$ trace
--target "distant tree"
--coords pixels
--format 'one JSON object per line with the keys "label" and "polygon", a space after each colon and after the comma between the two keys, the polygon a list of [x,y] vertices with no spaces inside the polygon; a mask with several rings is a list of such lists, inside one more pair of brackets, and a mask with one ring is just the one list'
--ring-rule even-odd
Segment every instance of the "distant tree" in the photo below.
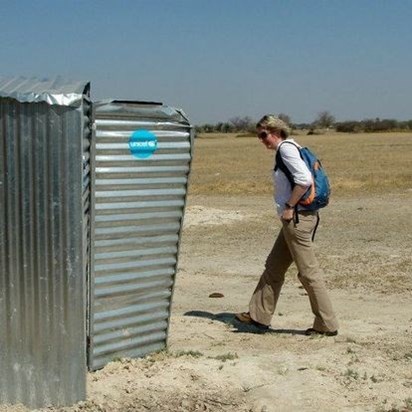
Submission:
{"label": "distant tree", "polygon": [[318,114],[318,115],[316,119],[315,118],[314,126],[320,128],[328,128],[333,126],[335,122],[336,121],[334,116],[327,111],[323,111]]}
{"label": "distant tree", "polygon": [[374,119],[366,119],[361,122],[363,130],[363,131],[368,132],[381,132],[385,131],[398,130],[399,128],[399,123],[397,120],[393,119],[383,119],[378,118]]}
{"label": "distant tree", "polygon": [[306,129],[310,129],[312,126],[311,124],[307,123],[298,123],[300,124],[295,124],[294,123],[293,128],[300,130]]}
{"label": "distant tree", "polygon": [[222,132],[223,130],[222,131],[223,127],[223,123],[221,122],[217,123],[214,127],[216,132]]}
{"label": "distant tree", "polygon": [[226,133],[230,133],[233,132],[234,128],[232,123],[228,122],[224,122],[226,123],[223,123],[222,128],[222,132]]}
{"label": "distant tree", "polygon": [[246,116],[242,117],[236,117],[229,120],[229,122],[233,125],[234,131],[238,132],[239,131],[247,131],[251,129],[252,127],[254,130],[254,122],[249,116]]}
{"label": "distant tree", "polygon": [[338,132],[353,133],[357,133],[361,131],[362,131],[362,127],[359,121],[344,121],[344,122],[340,122],[335,124],[336,130]]}
{"label": "distant tree", "polygon": [[368,133],[373,132],[384,132],[389,131],[408,130],[412,129],[412,120],[409,121],[401,122],[395,119],[384,119],[377,118],[373,119],[364,119],[360,121],[351,121],[339,122],[335,124],[336,131],[341,132],[351,132],[353,133],[364,132]]}
{"label": "distant tree", "polygon": [[384,131],[393,130],[397,130],[399,127],[399,122],[395,119],[384,119],[380,120],[378,127],[379,130]]}
{"label": "distant tree", "polygon": [[211,124],[205,124],[204,123],[203,128],[204,133],[213,133],[215,130],[215,125]]}
{"label": "distant tree", "polygon": [[195,127],[195,131],[197,134],[205,132],[204,131],[203,126],[201,125],[196,125]]}
{"label": "distant tree", "polygon": [[282,113],[281,112],[278,116],[278,118],[282,120],[289,125],[291,125],[291,119],[289,115]]}

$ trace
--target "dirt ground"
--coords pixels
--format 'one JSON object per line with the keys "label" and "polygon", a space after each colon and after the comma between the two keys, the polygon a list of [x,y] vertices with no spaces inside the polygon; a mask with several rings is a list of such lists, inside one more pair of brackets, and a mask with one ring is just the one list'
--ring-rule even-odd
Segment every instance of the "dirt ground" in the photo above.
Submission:
{"label": "dirt ground", "polygon": [[[401,195],[363,198],[341,198],[324,210],[316,241],[317,251],[340,322],[338,337],[305,337],[303,331],[311,325],[312,318],[307,297],[297,280],[295,267],[290,270],[270,331],[264,334],[235,322],[234,313],[245,310],[279,227],[270,196],[189,196],[174,297],[168,350],[142,359],[114,362],[88,377],[88,400],[69,408],[51,409],[47,411],[237,411],[412,411],[412,313],[411,236],[410,209],[412,190]],[[0,409],[8,412],[25,411],[24,407],[11,407]],[[215,292],[223,294],[221,298],[208,297]]]}
{"label": "dirt ground", "polygon": [[[190,199],[183,242],[180,269],[175,295],[170,344],[170,351],[189,350],[204,354],[192,364],[203,364],[226,354],[229,359],[214,368],[201,380],[226,383],[223,389],[231,400],[233,393],[239,404],[209,410],[285,411],[340,410],[357,411],[412,410],[412,280],[410,206],[412,192],[386,198],[340,199],[324,210],[316,241],[317,250],[341,325],[338,338],[309,338],[301,334],[311,324],[312,318],[307,297],[296,278],[296,268],[291,269],[272,323],[272,330],[263,336],[236,323],[232,314],[245,309],[263,267],[263,263],[280,226],[273,212],[270,197],[196,198]],[[212,292],[220,292],[225,296],[220,299],[208,298]],[[214,215],[207,221],[208,210]]]}

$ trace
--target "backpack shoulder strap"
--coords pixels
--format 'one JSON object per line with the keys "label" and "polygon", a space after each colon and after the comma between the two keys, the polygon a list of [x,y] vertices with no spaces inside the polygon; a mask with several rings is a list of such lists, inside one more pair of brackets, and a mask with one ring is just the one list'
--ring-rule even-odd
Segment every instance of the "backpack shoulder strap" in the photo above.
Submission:
{"label": "backpack shoulder strap", "polygon": [[288,179],[292,187],[292,189],[295,185],[292,174],[289,170],[284,162],[280,152],[281,145],[287,143],[291,144],[297,148],[300,156],[302,157],[299,147],[294,142],[285,140],[286,141],[281,142],[277,149],[276,154],[276,164],[274,170],[280,169],[286,176]]}

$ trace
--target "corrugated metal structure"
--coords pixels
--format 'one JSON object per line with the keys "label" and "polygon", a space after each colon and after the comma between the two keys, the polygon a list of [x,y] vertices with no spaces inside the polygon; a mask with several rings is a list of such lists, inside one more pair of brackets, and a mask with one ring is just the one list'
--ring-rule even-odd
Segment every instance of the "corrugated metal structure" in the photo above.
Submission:
{"label": "corrugated metal structure", "polygon": [[[193,138],[191,127],[185,115],[180,111],[161,104],[121,101],[113,101],[94,104],[95,132],[92,148],[92,194],[92,281],[90,289],[90,332],[89,369],[98,369],[115,358],[140,356],[166,347],[170,310],[187,189],[188,178],[192,156]],[[154,138],[152,151],[141,156],[133,151],[133,136],[141,132]]]}
{"label": "corrugated metal structure", "polygon": [[122,101],[90,102],[89,82],[68,82],[60,78],[49,80],[0,77],[0,403],[22,403],[33,408],[50,405],[65,406],[86,398],[86,369],[97,370],[115,358],[141,356],[166,347],[173,291],[193,147],[192,128],[183,112],[159,103]]}
{"label": "corrugated metal structure", "polygon": [[50,80],[0,78],[0,403],[23,403],[31,407],[49,405],[68,405],[85,398],[86,378],[86,284],[88,265],[90,186],[90,115],[89,84],[68,82],[58,78]]}

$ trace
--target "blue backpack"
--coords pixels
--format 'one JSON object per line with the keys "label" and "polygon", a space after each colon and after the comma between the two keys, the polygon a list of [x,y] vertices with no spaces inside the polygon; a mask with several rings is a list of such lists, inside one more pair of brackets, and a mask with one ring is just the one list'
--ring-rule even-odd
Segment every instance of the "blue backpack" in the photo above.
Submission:
{"label": "blue backpack", "polygon": [[[297,204],[301,206],[306,210],[311,211],[317,210],[328,205],[331,191],[329,181],[325,171],[316,155],[307,147],[302,147],[300,148],[293,142],[287,140],[281,143],[282,144],[286,143],[293,144],[299,151],[301,157],[311,173],[313,178],[313,183]],[[292,175],[285,164],[280,154],[280,150],[277,150],[276,157],[276,163],[275,170],[280,169],[287,177],[291,185],[292,189],[295,185]]]}

